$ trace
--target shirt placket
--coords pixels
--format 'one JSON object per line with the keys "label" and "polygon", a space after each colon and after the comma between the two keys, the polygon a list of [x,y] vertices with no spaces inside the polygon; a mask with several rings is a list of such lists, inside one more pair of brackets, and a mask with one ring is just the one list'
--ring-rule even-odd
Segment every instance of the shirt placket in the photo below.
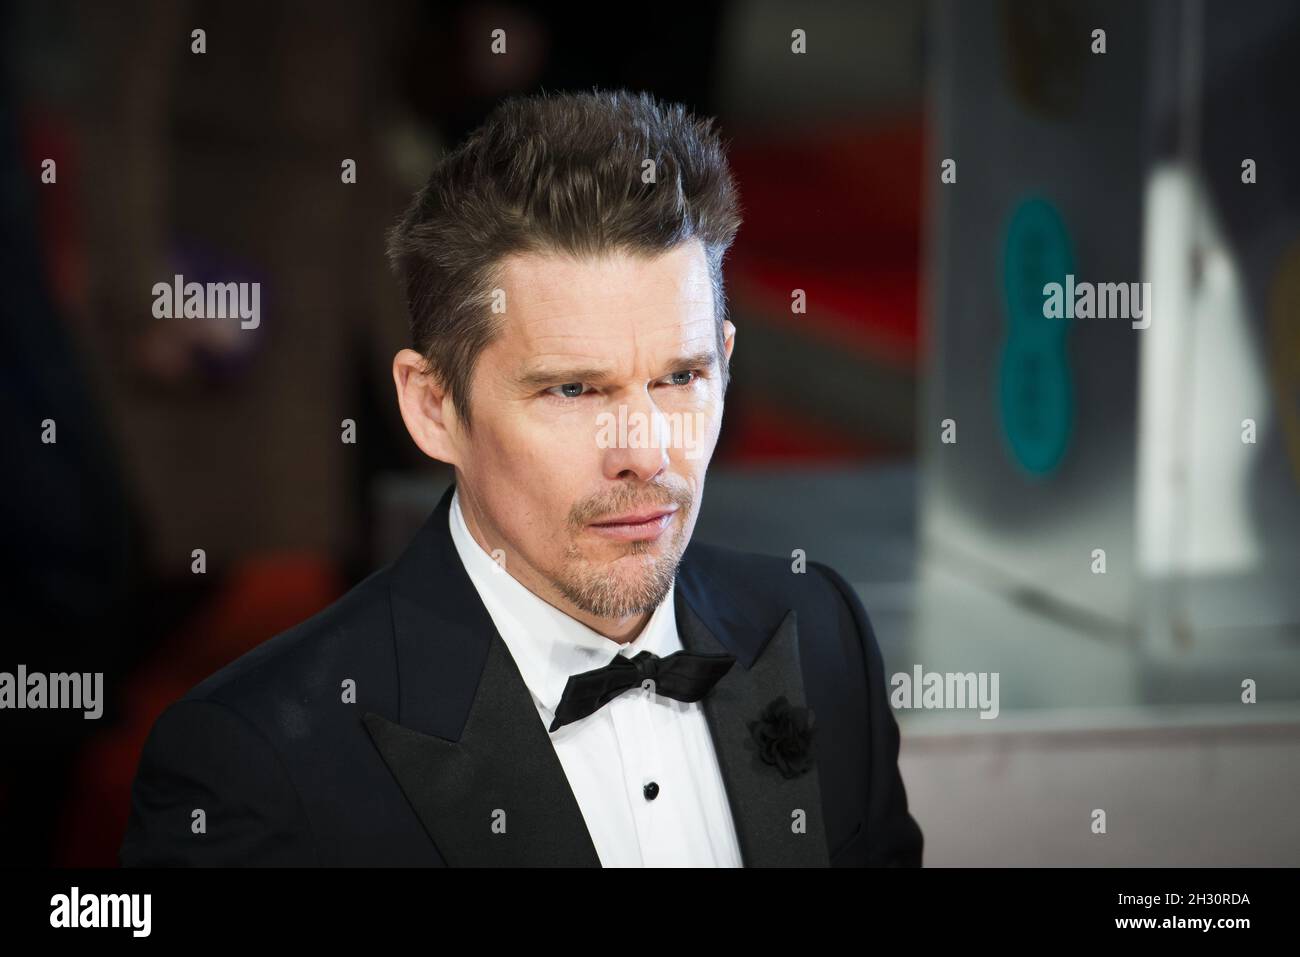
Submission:
{"label": "shirt placket", "polygon": [[[627,692],[616,701],[613,717],[620,748],[624,756],[625,781],[642,856],[642,866],[658,866],[673,862],[675,850],[670,811],[673,797],[667,791],[677,783],[665,779],[665,768],[655,721],[654,709],[659,707],[654,694],[639,686]],[[659,786],[658,794],[652,801],[645,796],[645,787],[652,782]]]}

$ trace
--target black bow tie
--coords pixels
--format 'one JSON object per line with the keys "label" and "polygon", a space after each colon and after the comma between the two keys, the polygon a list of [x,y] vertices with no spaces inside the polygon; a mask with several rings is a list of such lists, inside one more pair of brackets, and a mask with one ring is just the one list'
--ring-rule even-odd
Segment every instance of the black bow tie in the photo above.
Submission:
{"label": "black bow tie", "polygon": [[550,732],[593,713],[609,701],[626,691],[650,680],[655,693],[686,702],[701,700],[734,664],[735,658],[729,654],[703,654],[679,651],[662,658],[650,651],[643,651],[630,658],[617,653],[608,665],[569,677],[550,728]]}

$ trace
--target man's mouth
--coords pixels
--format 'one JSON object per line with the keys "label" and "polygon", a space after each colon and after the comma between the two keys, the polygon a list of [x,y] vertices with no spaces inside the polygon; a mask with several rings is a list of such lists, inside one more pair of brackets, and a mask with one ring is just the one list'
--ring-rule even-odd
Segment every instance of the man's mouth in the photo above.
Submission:
{"label": "man's mouth", "polygon": [[672,522],[678,510],[676,506],[640,510],[590,523],[589,527],[601,536],[621,541],[631,541],[652,540],[658,538]]}

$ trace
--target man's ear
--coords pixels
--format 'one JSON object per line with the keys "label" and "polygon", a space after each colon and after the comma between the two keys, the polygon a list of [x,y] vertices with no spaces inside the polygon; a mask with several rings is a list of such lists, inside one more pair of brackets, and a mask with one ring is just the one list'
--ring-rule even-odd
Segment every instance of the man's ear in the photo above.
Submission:
{"label": "man's ear", "polygon": [[423,453],[430,457],[455,466],[460,464],[457,441],[460,429],[449,392],[432,374],[426,373],[423,357],[413,349],[402,349],[394,356],[393,373],[400,413],[410,436]]}
{"label": "man's ear", "polygon": [[724,341],[724,354],[720,361],[725,368],[723,396],[730,381],[730,361],[734,349],[736,328],[732,322],[724,319],[723,325]]}

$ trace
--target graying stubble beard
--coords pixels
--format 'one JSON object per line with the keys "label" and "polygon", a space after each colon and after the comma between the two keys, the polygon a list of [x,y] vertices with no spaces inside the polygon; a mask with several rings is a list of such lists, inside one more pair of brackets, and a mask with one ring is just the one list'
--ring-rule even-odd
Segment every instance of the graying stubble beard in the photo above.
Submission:
{"label": "graying stubble beard", "polygon": [[[570,543],[563,572],[555,584],[560,593],[577,608],[589,614],[604,618],[617,618],[652,611],[664,600],[673,584],[683,551],[681,540],[685,532],[685,523],[681,522],[676,530],[671,549],[629,590],[627,585],[617,577],[596,572],[584,575],[574,570],[588,567],[575,545]],[[655,542],[634,542],[628,544],[628,554],[637,555],[649,551]]]}

